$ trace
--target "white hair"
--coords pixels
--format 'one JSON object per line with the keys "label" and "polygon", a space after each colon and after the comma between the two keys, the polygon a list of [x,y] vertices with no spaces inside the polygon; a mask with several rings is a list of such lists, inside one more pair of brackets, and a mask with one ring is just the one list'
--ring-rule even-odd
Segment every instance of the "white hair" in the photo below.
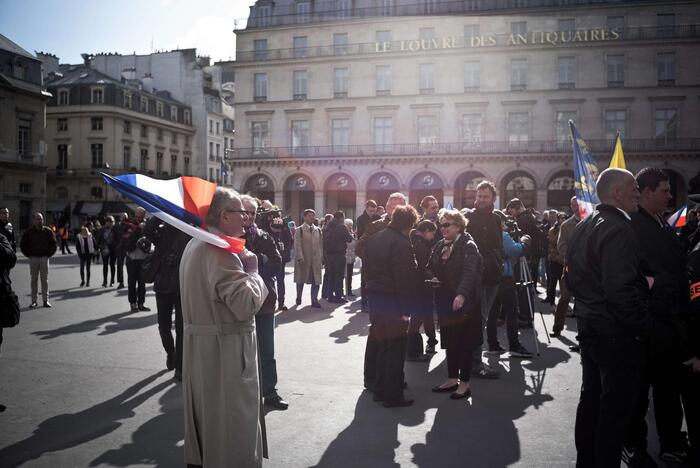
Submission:
{"label": "white hair", "polygon": [[353,220],[348,218],[347,217],[344,221],[345,226],[349,228],[352,228],[354,225]]}
{"label": "white hair", "polygon": [[241,201],[241,197],[238,192],[232,189],[224,187],[217,187],[215,191],[205,219],[206,224],[214,227],[218,227],[221,213],[225,210],[231,201],[236,200]]}
{"label": "white hair", "polygon": [[390,194],[388,198],[388,200],[395,199],[399,198],[405,201],[407,200],[407,198],[403,193],[399,192],[393,192],[395,193]]}

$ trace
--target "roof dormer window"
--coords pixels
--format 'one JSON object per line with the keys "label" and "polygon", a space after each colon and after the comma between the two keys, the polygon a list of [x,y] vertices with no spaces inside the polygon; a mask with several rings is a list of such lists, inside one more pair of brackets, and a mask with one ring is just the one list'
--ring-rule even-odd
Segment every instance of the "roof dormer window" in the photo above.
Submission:
{"label": "roof dormer window", "polygon": [[104,104],[104,91],[103,87],[99,86],[97,87],[92,87],[91,90],[91,103],[94,104]]}

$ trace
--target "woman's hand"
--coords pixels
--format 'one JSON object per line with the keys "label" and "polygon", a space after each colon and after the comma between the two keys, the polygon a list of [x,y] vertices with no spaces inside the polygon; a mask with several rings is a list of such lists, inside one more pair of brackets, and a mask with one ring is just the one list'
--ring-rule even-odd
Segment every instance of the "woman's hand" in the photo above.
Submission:
{"label": "woman's hand", "polygon": [[460,309],[464,306],[465,298],[464,296],[460,294],[455,297],[453,301],[453,311],[456,311]]}

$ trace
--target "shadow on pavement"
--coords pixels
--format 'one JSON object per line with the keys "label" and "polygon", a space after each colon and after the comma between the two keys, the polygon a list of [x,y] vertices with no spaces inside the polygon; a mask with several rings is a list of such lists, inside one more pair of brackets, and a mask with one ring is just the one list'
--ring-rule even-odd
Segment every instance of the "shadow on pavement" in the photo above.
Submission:
{"label": "shadow on pavement", "polygon": [[129,419],[135,415],[134,410],[144,402],[169,386],[174,384],[170,381],[165,381],[139,394],[139,392],[158,378],[168,371],[163,370],[138,382],[113,398],[76,413],[68,413],[52,417],[42,422],[30,437],[0,450],[0,459],[4,468],[16,468],[47,453],[56,452],[81,445],[111,433],[121,426],[121,420]]}
{"label": "shadow on pavement", "polygon": [[70,334],[85,333],[99,329],[101,326],[106,325],[105,330],[98,335],[106,335],[125,330],[133,330],[147,327],[156,323],[156,314],[152,314],[142,317],[130,317],[133,313],[129,311],[112,315],[65,326],[52,330],[48,330],[32,332],[33,335],[40,336],[42,340],[51,339]]}
{"label": "shadow on pavement", "polygon": [[287,311],[283,311],[277,314],[275,318],[275,326],[277,326],[298,321],[305,323],[311,323],[330,319],[333,311],[328,305],[324,303],[321,309],[313,308],[309,305],[303,307],[295,306],[290,307]]}
{"label": "shadow on pavement", "polygon": [[140,426],[132,435],[132,441],[116,449],[109,450],[91,462],[89,466],[98,466],[102,465],[123,467],[138,465],[146,465],[158,467],[166,467],[183,466],[184,454],[182,445],[184,424],[182,406],[182,392],[179,384],[170,388],[160,397],[161,413]]}
{"label": "shadow on pavement", "polygon": [[[335,338],[335,342],[340,344],[349,342],[350,336],[356,336],[360,337],[368,335],[369,325],[369,314],[357,312],[349,318],[347,323],[339,330],[333,332],[328,336]],[[359,300],[350,307],[352,309]],[[360,305],[356,305],[356,309],[359,310]]]}

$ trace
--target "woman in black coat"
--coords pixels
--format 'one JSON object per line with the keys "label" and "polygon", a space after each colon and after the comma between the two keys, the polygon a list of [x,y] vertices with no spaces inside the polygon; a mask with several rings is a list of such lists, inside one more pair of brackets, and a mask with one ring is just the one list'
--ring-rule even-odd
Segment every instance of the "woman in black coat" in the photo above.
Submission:
{"label": "woman in black coat", "polygon": [[475,242],[465,230],[467,221],[458,210],[449,210],[442,213],[439,226],[444,238],[437,243],[432,252],[429,263],[429,269],[441,283],[435,292],[435,303],[440,325],[441,345],[446,350],[448,373],[448,378],[443,384],[433,388],[434,392],[452,392],[451,399],[459,399],[469,397],[471,393],[469,382],[471,371],[471,356],[475,348],[481,344],[480,294],[482,270],[482,260]]}

